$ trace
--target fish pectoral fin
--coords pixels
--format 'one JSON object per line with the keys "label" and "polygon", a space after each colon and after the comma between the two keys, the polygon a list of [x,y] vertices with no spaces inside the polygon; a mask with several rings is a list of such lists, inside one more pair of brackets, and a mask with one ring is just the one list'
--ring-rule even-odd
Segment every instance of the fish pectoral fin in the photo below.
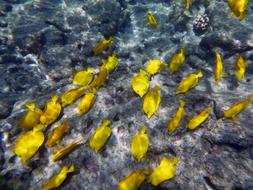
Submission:
{"label": "fish pectoral fin", "polygon": [[235,115],[233,118],[232,116],[232,121],[237,124],[241,123],[240,122],[239,120]]}

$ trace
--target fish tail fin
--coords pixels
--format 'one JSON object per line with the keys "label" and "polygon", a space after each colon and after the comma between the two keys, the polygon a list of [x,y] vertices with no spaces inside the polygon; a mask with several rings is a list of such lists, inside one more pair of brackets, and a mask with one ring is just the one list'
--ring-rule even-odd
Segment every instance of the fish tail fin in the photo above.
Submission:
{"label": "fish tail fin", "polygon": [[240,21],[244,20],[247,15],[247,14],[244,10],[244,12],[240,14],[240,18],[239,19]]}
{"label": "fish tail fin", "polygon": [[75,172],[74,171],[74,165],[72,163],[71,166],[68,168],[67,173]]}
{"label": "fish tail fin", "polygon": [[58,99],[58,97],[59,96],[55,95],[53,96],[52,97],[52,102],[56,103]]}
{"label": "fish tail fin", "polygon": [[236,15],[232,10],[231,15],[232,17],[236,17]]}
{"label": "fish tail fin", "polygon": [[64,123],[64,128],[66,128],[66,130],[69,129],[69,125],[70,119],[68,118],[67,117]]}
{"label": "fish tail fin", "polygon": [[112,44],[114,38],[111,36],[110,38],[109,36],[109,40]]}
{"label": "fish tail fin", "polygon": [[145,70],[141,69],[140,69],[139,73],[141,74],[139,75],[147,75],[147,72]]}
{"label": "fish tail fin", "polygon": [[159,91],[160,89],[161,88],[157,85],[156,85],[153,90],[155,91]]}
{"label": "fish tail fin", "polygon": [[202,71],[198,71],[196,75],[197,75],[198,78],[203,77],[203,75]]}
{"label": "fish tail fin", "polygon": [[111,121],[109,120],[104,120],[102,123],[103,126],[107,126],[111,124]]}
{"label": "fish tail fin", "polygon": [[170,160],[172,164],[173,165],[177,165],[177,164],[179,161],[177,157],[175,157]]}
{"label": "fish tail fin", "polygon": [[248,99],[251,101],[253,100],[253,94],[249,95]]}
{"label": "fish tail fin", "polygon": [[212,107],[209,106],[207,109],[207,111],[209,114],[212,110]]}
{"label": "fish tail fin", "polygon": [[141,129],[140,133],[143,134],[147,133],[146,132],[146,127],[144,125]]}
{"label": "fish tail fin", "polygon": [[180,52],[183,54],[185,54],[186,48],[185,47],[181,49]]}
{"label": "fish tail fin", "polygon": [[163,63],[161,63],[161,69],[165,69],[167,66],[167,64]]}
{"label": "fish tail fin", "polygon": [[32,111],[34,111],[36,106],[35,107],[35,103],[32,103],[24,105],[27,106],[25,107]]}
{"label": "fish tail fin", "polygon": [[46,127],[46,126],[42,124],[40,124],[36,125],[33,129],[33,132],[36,132],[41,130]]}
{"label": "fish tail fin", "polygon": [[93,68],[89,67],[88,66],[87,72],[89,73],[93,73]]}
{"label": "fish tail fin", "polygon": [[185,100],[184,102],[181,98],[179,101],[180,107],[184,107],[185,105]]}

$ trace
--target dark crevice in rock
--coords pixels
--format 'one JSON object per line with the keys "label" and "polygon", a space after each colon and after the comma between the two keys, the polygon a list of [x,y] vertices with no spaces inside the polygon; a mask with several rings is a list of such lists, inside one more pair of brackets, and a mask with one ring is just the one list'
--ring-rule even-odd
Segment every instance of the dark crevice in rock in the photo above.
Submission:
{"label": "dark crevice in rock", "polygon": [[208,176],[204,176],[203,178],[205,182],[208,186],[210,188],[213,190],[221,190],[219,187],[218,189],[214,183],[213,185],[213,183],[209,177]]}

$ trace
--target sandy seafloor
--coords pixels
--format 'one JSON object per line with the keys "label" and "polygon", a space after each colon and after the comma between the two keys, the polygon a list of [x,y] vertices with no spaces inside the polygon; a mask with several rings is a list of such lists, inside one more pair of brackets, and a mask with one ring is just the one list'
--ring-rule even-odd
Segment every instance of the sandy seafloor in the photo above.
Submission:
{"label": "sandy seafloor", "polygon": [[[242,22],[232,17],[226,0],[192,0],[189,12],[184,10],[184,0],[0,0],[0,145],[0,190],[41,189],[47,180],[59,172],[61,167],[73,163],[76,170],[60,188],[66,190],[115,190],[119,181],[135,170],[144,170],[148,171],[157,166],[162,158],[176,156],[179,160],[175,178],[156,187],[144,182],[140,188],[142,190],[161,189],[166,190],[253,190],[253,108],[252,104],[239,115],[240,124],[235,124],[230,120],[222,120],[222,113],[233,104],[245,98],[253,92],[253,2],[250,0],[247,17]],[[97,71],[101,63],[101,59],[109,56],[113,52],[119,57],[119,64],[106,83],[98,92],[96,102],[91,110],[85,116],[77,117],[76,110],[79,101],[64,109],[58,121],[47,130],[46,135],[69,116],[71,129],[63,136],[62,145],[67,145],[76,140],[82,138],[87,140],[104,119],[111,120],[112,134],[107,144],[99,154],[95,154],[85,142],[63,159],[55,163],[51,162],[51,156],[57,149],[44,147],[25,164],[13,154],[13,146],[18,136],[25,131],[18,126],[19,119],[26,111],[25,104],[32,102],[42,108],[52,95],[60,95],[65,91],[75,87],[71,84],[73,75],[78,71],[93,66]],[[131,80],[140,70],[145,68],[149,59],[159,59],[167,64],[174,53],[184,47],[186,48],[186,60],[178,72],[172,75],[165,69],[151,79],[151,87],[157,85],[161,86],[161,105],[158,111],[158,115],[148,119],[142,111],[142,100],[131,90]],[[208,120],[195,131],[186,130],[187,118],[185,117],[174,135],[168,135],[166,127],[168,121],[177,110],[179,98],[186,101],[185,110],[190,118],[208,106],[213,108]],[[145,158],[138,164],[131,155],[130,148],[131,139],[142,127],[146,126],[150,141],[149,150]],[[201,69],[204,75],[197,87],[184,95],[174,95],[178,85],[185,76]],[[215,84],[213,73],[215,62],[215,57],[212,51],[215,47],[222,55],[225,74],[219,86]],[[235,61],[238,54],[244,56],[248,63],[245,77],[239,84],[235,77]],[[115,38],[113,45],[101,54],[94,56],[91,50],[102,40],[111,36]],[[207,14],[210,21],[206,30],[201,33],[194,32],[194,21],[198,15]],[[146,15],[149,11],[154,14],[160,27],[155,29],[147,25]]]}

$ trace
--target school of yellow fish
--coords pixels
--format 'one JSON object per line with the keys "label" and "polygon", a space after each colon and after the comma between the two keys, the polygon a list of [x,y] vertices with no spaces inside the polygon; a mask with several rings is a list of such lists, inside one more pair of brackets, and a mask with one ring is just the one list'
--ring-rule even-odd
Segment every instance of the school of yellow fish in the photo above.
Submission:
{"label": "school of yellow fish", "polygon": [[[96,76],[93,68],[87,68],[76,73],[72,82],[75,87],[63,93],[59,103],[59,97],[55,95],[46,103],[43,110],[36,107],[35,103],[26,104],[27,112],[19,119],[19,127],[27,130],[16,139],[13,150],[23,163],[32,158],[44,143],[49,148],[56,147],[60,144],[65,132],[70,129],[68,118],[62,123],[50,131],[48,137],[45,137],[46,130],[57,120],[65,107],[71,105],[79,99],[81,99],[77,109],[79,117],[85,114],[92,108],[96,100],[97,91],[104,85],[110,74],[118,65],[119,61],[116,55],[114,53],[106,59],[101,60],[102,64],[99,69],[99,73]],[[168,64],[164,63],[160,60],[155,59],[148,62],[145,70],[141,69],[137,75],[133,77],[131,83],[134,93],[143,99],[143,111],[149,120],[153,115],[158,115],[161,99],[160,87],[156,85],[150,90],[150,84],[152,77],[167,68],[170,74],[177,72],[185,61],[185,54],[186,48],[183,48],[177,52],[175,52]],[[119,182],[117,190],[137,190],[145,180],[155,186],[174,177],[179,160],[177,157],[171,158],[163,157],[159,165],[150,173],[143,171],[134,171]],[[91,149],[98,154],[109,139],[112,133],[110,127],[111,121],[105,119],[100,126],[93,133],[88,142]],[[149,145],[149,138],[147,134],[147,129],[144,125],[138,134],[133,137],[130,147],[133,158],[140,162],[144,159],[148,151]],[[249,106],[253,98],[253,94],[245,99],[233,105],[224,112],[223,119],[232,119],[235,124],[239,122],[237,115]],[[199,84],[199,81],[203,76],[202,70],[187,76],[181,81],[174,95],[188,92]],[[63,166],[60,172],[52,178],[45,182],[43,189],[48,190],[59,187],[65,181],[68,173],[74,172],[74,164],[68,166]],[[185,100],[180,99],[178,109],[169,121],[167,125],[168,134],[170,135],[175,132],[180,125],[181,121],[186,114],[184,108],[186,104]],[[228,4],[231,10],[231,16],[239,17],[240,21],[245,18],[248,4],[248,0],[228,0]],[[201,111],[188,121],[186,128],[193,131],[206,121],[213,109],[209,106]],[[51,157],[51,162],[57,162],[83,143],[83,139],[71,143],[65,147],[57,149]],[[212,49],[216,58],[214,70],[214,80],[218,86],[223,76],[223,65],[222,56],[216,49]],[[245,58],[238,54],[235,64],[236,72],[236,77],[239,82],[244,78],[247,65]],[[107,40],[105,39],[96,46],[93,50],[94,55],[97,55],[109,48],[113,43],[113,38],[111,37]],[[149,12],[146,16],[148,24],[154,28],[158,28],[158,23],[154,15]],[[185,10],[189,10],[191,4],[190,0],[185,0]]]}

